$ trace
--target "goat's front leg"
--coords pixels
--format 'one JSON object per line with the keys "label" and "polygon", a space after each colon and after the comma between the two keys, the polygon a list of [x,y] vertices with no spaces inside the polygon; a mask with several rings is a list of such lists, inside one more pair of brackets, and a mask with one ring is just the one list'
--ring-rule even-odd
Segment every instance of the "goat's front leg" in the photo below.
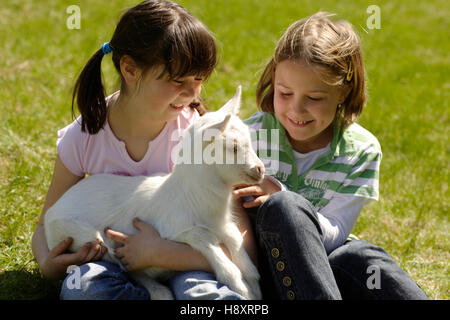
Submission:
{"label": "goat's front leg", "polygon": [[242,236],[237,226],[234,223],[230,222],[223,227],[223,232],[220,236],[220,238],[231,253],[232,261],[241,271],[244,279],[247,283],[250,288],[250,295],[251,299],[261,299],[262,296],[259,284],[260,275],[257,269],[249,257],[245,249]]}
{"label": "goat's front leg", "polygon": [[203,256],[207,259],[215,273],[217,280],[226,285],[232,290],[240,294],[248,299],[252,297],[249,292],[249,289],[242,278],[242,273],[234,263],[228,258],[220,247],[216,236],[206,228],[199,227],[190,230],[184,233],[177,238],[177,241],[181,241],[186,243],[203,254]]}

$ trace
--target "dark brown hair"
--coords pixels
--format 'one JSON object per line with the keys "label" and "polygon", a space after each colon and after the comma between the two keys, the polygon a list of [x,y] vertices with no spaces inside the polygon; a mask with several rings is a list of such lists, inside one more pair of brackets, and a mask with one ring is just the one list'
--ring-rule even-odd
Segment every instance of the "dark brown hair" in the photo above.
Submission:
{"label": "dark brown hair", "polygon": [[[274,109],[273,103],[274,93],[273,81],[277,64],[285,60],[295,60],[300,59],[313,66],[324,82],[331,85],[344,86],[351,86],[351,90],[337,112],[335,118],[336,123],[344,128],[354,122],[361,113],[366,102],[365,81],[365,75],[360,40],[350,23],[343,21],[333,21],[329,19],[334,15],[323,12],[319,12],[311,16],[293,23],[286,31],[278,43],[274,55],[264,70],[258,83],[256,95],[257,104],[262,111],[273,113]],[[352,75],[348,81],[347,75]]]}
{"label": "dark brown hair", "polygon": [[[120,60],[125,55],[131,57],[142,70],[142,74],[154,67],[165,66],[159,77],[168,75],[169,79],[175,79],[193,75],[200,76],[207,80],[216,65],[216,45],[213,37],[207,28],[197,19],[179,5],[170,1],[147,0],[126,11],[121,18],[109,43],[112,50],[112,61],[122,80],[121,90],[126,93],[126,87],[120,71]],[[90,59],[82,71],[75,84],[72,100],[72,113],[75,99],[82,118],[81,129],[95,135],[106,123],[107,109],[105,98],[105,91],[101,77],[101,64],[104,54],[101,47]],[[190,106],[197,109],[201,115],[207,110],[200,101],[193,101]]]}

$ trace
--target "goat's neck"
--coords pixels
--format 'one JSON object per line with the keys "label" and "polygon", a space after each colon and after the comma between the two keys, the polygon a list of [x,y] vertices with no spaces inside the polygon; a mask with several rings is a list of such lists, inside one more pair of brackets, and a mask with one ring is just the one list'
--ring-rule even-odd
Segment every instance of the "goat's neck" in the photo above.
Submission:
{"label": "goat's neck", "polygon": [[203,220],[210,220],[210,217],[214,217],[216,221],[224,219],[227,211],[230,207],[231,195],[231,186],[226,185],[222,179],[218,175],[213,172],[214,168],[203,165],[190,165],[182,164],[176,166],[168,180],[171,180],[170,184],[174,183],[179,191],[183,193],[183,197],[198,211],[191,213]]}

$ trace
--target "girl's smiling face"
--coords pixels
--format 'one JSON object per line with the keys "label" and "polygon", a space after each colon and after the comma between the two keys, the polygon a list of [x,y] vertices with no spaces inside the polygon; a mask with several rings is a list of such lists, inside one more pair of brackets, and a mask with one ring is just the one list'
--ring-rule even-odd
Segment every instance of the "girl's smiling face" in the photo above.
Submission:
{"label": "girl's smiling face", "polygon": [[276,116],[286,130],[289,139],[293,148],[298,151],[304,153],[325,147],[333,138],[333,124],[338,104],[342,103],[345,99],[347,91],[340,87],[328,85],[322,81],[312,66],[307,65],[301,60],[285,60],[277,64],[274,77],[274,111]]}
{"label": "girl's smiling face", "polygon": [[202,87],[203,78],[196,76],[188,76],[178,79],[169,79],[167,74],[157,78],[156,73],[150,74],[145,76],[140,86],[139,94],[142,101],[148,111],[153,114],[153,118],[167,121],[176,118],[179,112],[190,105],[199,95]]}

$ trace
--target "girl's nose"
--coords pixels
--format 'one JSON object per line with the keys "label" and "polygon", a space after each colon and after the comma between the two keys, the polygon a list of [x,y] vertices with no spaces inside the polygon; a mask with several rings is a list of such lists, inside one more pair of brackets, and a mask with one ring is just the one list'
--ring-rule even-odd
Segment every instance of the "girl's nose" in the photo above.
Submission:
{"label": "girl's nose", "polygon": [[188,83],[184,86],[183,95],[186,97],[193,98],[197,96],[200,92],[201,84],[200,84],[193,82],[192,83]]}
{"label": "girl's nose", "polygon": [[307,112],[306,103],[303,99],[302,100],[295,102],[294,106],[293,104],[293,108],[296,112],[300,113],[304,113]]}

